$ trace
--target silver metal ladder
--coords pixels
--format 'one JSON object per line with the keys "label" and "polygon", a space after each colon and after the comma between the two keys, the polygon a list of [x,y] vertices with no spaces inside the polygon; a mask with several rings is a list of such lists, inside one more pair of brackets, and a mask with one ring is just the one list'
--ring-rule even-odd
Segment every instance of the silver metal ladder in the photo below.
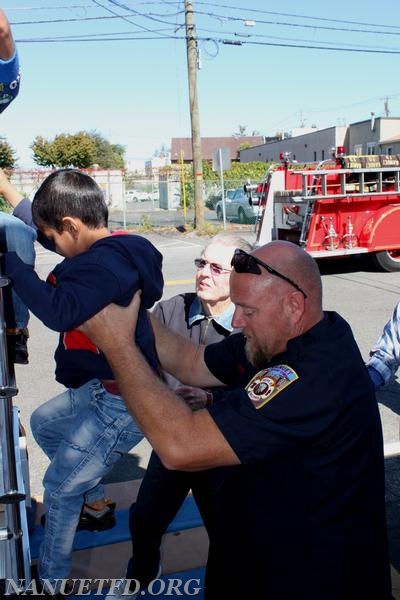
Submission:
{"label": "silver metal ladder", "polygon": [[[299,170],[302,178],[302,189],[295,192],[304,197],[314,198],[319,200],[325,198],[338,198],[346,196],[362,196],[367,194],[373,196],[384,194],[389,195],[398,196],[400,192],[400,167],[383,167],[379,168],[373,168],[351,169],[347,168],[333,169],[321,169],[305,171]],[[328,178],[334,175],[339,175],[339,182],[337,188],[334,193],[328,191]],[[394,189],[387,189],[387,185],[391,185]],[[349,183],[349,175],[352,179]]]}
{"label": "silver metal ladder", "polygon": [[18,410],[13,404],[13,398],[18,392],[15,382],[14,366],[8,360],[3,290],[10,282],[8,278],[2,275],[0,266],[0,503],[4,509],[0,516],[0,597],[18,595],[26,589],[30,582],[30,557],[28,528],[25,501],[26,495],[20,446],[20,439]]}

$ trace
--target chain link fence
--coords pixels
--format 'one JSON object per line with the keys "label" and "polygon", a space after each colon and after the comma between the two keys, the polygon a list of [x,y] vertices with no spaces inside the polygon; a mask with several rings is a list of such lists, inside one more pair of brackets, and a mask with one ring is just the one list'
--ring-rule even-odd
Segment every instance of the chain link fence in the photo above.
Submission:
{"label": "chain link fence", "polygon": [[[131,225],[138,225],[147,226],[169,224],[179,226],[192,221],[194,217],[194,185],[192,179],[183,183],[179,175],[161,177],[140,177],[126,176],[119,170],[89,169],[85,171],[96,180],[102,189],[109,209],[110,227],[127,227]],[[36,190],[52,169],[39,168],[30,170],[14,170],[11,176],[12,183],[26,196],[32,198]],[[203,183],[203,197],[205,209],[205,220],[210,221],[218,221],[215,209],[217,203],[222,200],[222,189],[220,180],[216,179],[210,180],[205,179]],[[238,188],[243,188],[246,180],[226,179],[224,183],[225,198],[229,198],[233,191]]]}
{"label": "chain link fence", "polygon": [[[194,217],[194,186],[191,180],[182,185],[182,179],[169,177],[165,179],[156,179],[130,178],[125,185],[123,202],[122,206],[110,206],[110,222],[116,226],[138,225],[143,227],[155,225],[173,225],[178,227],[192,221]],[[215,210],[218,202],[222,200],[222,191],[221,182],[217,180],[203,180],[203,197],[205,209],[205,220],[219,224]],[[245,180],[225,180],[224,185],[225,198],[229,198],[236,188],[244,188]]]}

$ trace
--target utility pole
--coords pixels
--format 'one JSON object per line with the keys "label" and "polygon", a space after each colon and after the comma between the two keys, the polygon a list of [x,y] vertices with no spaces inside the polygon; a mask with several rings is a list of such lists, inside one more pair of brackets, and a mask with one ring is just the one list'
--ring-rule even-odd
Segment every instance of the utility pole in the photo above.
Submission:
{"label": "utility pole", "polygon": [[197,88],[197,41],[194,21],[192,0],[185,0],[185,19],[186,31],[187,53],[189,95],[191,127],[194,186],[194,200],[195,208],[194,227],[201,230],[204,226],[203,181],[203,177],[200,130]]}

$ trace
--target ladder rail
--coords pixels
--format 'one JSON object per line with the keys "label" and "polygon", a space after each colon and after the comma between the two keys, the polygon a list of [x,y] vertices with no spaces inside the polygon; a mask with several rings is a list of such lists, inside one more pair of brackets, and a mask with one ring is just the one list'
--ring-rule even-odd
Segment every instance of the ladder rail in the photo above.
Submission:
{"label": "ladder rail", "polygon": [[1,455],[0,480],[0,502],[4,507],[2,526],[0,528],[0,592],[6,593],[8,589],[8,580],[12,580],[14,584],[19,586],[21,593],[30,582],[30,556],[28,531],[25,501],[25,494],[19,443],[19,423],[18,410],[13,405],[13,398],[18,391],[15,385],[15,377],[13,365],[8,359],[3,289],[10,284],[9,279],[1,274],[0,265],[0,451]]}
{"label": "ladder rail", "polygon": [[[384,193],[390,195],[398,195],[400,192],[400,167],[382,167],[384,168],[358,169],[333,169],[299,170],[298,173],[302,179],[302,184],[301,195],[309,197],[324,198],[338,197],[351,195],[352,196],[376,195]],[[328,177],[339,176],[339,190],[332,193],[328,193],[329,186],[331,187],[336,184],[328,183]],[[365,175],[375,175],[374,179],[367,181]],[[384,184],[389,185],[393,185],[393,189],[389,190],[384,189]],[[349,185],[355,186],[353,190],[345,189]],[[368,189],[376,185],[376,190]],[[352,181],[347,182],[350,174]],[[358,185],[358,192],[355,190]],[[385,179],[385,175],[390,177]]]}

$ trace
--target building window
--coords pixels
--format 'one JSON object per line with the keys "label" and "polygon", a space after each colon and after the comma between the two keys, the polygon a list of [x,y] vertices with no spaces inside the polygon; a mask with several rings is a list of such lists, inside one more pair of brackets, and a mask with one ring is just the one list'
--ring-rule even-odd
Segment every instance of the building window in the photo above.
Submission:
{"label": "building window", "polygon": [[354,146],[354,154],[358,156],[362,155],[362,145],[360,144],[358,144]]}
{"label": "building window", "polygon": [[388,147],[386,150],[386,154],[388,155],[392,155],[393,153],[393,149],[392,147]]}
{"label": "building window", "polygon": [[318,161],[317,160],[317,153],[318,152],[314,151],[314,162]]}
{"label": "building window", "polygon": [[367,143],[367,154],[370,155],[375,155],[376,153],[376,143]]}
{"label": "building window", "polygon": [[325,152],[323,149],[321,152],[321,160],[325,160]]}

